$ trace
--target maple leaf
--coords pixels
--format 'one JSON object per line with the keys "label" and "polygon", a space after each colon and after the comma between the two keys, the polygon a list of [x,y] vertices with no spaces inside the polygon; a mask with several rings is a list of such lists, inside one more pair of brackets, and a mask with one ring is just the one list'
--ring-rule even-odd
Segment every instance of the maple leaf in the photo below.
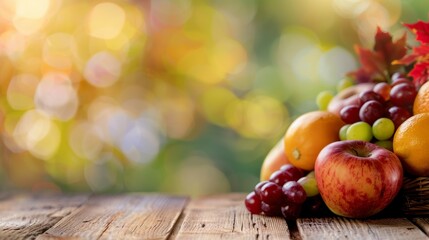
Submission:
{"label": "maple leaf", "polygon": [[403,24],[408,28],[416,35],[416,39],[420,44],[419,46],[413,47],[412,53],[406,56],[401,59],[393,62],[395,64],[412,65],[412,69],[408,74],[408,76],[411,76],[416,87],[419,87],[428,80],[429,76],[429,23],[421,21],[411,24]]}
{"label": "maple leaf", "polygon": [[416,61],[428,61],[429,59],[429,45],[422,45],[413,48],[413,52],[405,56],[401,59],[397,60],[394,60],[393,63],[394,64],[410,65],[412,63]]}
{"label": "maple leaf", "polygon": [[406,35],[404,34],[401,38],[394,42],[391,35],[386,32],[384,32],[378,27],[375,37],[375,42],[373,50],[365,49],[359,46],[355,46],[355,50],[361,64],[361,68],[348,74],[348,75],[353,77],[358,82],[363,82],[390,81],[390,76],[402,66],[398,64],[391,64],[394,62],[404,58],[407,51],[406,44]]}
{"label": "maple leaf", "polygon": [[412,77],[413,77],[413,81],[416,87],[418,88],[422,85],[428,80],[429,76],[429,62],[419,62],[415,64],[413,68],[409,73],[408,75]]}
{"label": "maple leaf", "polygon": [[383,57],[381,53],[365,49],[359,46],[355,46],[355,51],[358,56],[359,56],[359,60],[362,66],[361,65],[362,72],[369,73],[372,75],[384,76],[384,70],[386,69],[386,65],[384,61],[383,62]]}
{"label": "maple leaf", "polygon": [[403,24],[408,28],[415,34],[416,34],[416,40],[424,44],[429,43],[429,23],[421,21],[418,21],[418,22],[411,24]]}

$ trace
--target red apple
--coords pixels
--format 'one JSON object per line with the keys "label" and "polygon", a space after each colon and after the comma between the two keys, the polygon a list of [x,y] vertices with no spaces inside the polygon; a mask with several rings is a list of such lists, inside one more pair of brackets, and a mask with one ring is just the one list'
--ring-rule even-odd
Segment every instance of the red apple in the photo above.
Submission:
{"label": "red apple", "polygon": [[337,215],[354,218],[361,218],[371,216],[379,212],[389,205],[399,191],[402,185],[403,175],[403,170],[399,159],[394,153],[369,142],[351,141],[340,141],[329,144],[320,152],[315,163],[315,175],[318,187],[322,198],[331,211]]}
{"label": "red apple", "polygon": [[373,83],[362,83],[350,87],[345,89],[337,94],[330,102],[328,106],[328,111],[336,114],[339,116],[341,109],[346,106],[355,105],[359,105],[359,95],[360,93],[368,90],[372,90],[372,89],[375,84]]}

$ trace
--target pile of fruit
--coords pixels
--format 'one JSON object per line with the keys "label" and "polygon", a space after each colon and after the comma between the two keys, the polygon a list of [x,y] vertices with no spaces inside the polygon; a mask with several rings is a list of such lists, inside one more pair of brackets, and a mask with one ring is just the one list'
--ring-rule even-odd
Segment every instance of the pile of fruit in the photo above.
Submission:
{"label": "pile of fruit", "polygon": [[391,35],[378,29],[373,49],[365,49],[357,46],[356,51],[361,64],[360,68],[348,74],[347,78],[339,82],[337,95],[325,91],[320,93],[316,100],[319,110],[305,113],[292,122],[284,136],[265,158],[261,171],[261,181],[245,199],[245,206],[253,214],[261,214],[269,216],[283,216],[287,219],[295,219],[306,214],[313,215],[321,212],[327,208],[337,215],[356,218],[367,217],[378,213],[387,207],[398,194],[402,186],[404,176],[413,177],[429,177],[429,70],[429,22],[420,22],[404,25],[415,34],[418,45],[408,52],[405,35],[394,42]]}

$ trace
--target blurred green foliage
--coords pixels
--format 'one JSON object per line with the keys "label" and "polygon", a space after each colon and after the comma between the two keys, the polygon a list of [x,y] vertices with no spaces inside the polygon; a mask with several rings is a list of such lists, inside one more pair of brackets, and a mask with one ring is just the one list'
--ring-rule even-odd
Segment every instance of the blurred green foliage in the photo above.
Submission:
{"label": "blurred green foliage", "polygon": [[5,0],[0,2],[0,102],[2,145],[1,176],[3,189],[19,188],[37,190],[114,192],[127,191],[156,191],[195,195],[234,191],[249,191],[258,180],[260,167],[266,154],[282,136],[292,120],[300,114],[316,109],[315,96],[322,90],[333,90],[344,74],[358,66],[353,50],[355,43],[371,48],[376,26],[399,37],[405,30],[400,23],[428,19],[429,2],[416,0],[326,0],[318,1],[194,0],[113,1],[55,0]]}

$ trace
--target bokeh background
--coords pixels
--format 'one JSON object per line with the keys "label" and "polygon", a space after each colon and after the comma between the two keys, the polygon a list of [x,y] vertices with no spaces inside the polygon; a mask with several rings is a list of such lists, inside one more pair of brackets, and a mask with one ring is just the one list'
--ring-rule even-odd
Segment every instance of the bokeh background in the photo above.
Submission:
{"label": "bokeh background", "polygon": [[292,120],[300,114],[316,109],[315,96],[322,90],[335,90],[337,84],[347,72],[359,66],[353,48],[356,43],[371,48],[377,25],[397,37],[405,32],[400,23],[428,19],[429,2],[420,0],[273,0],[267,1],[245,0],[129,0],[36,0],[0,0],[0,118],[1,148],[0,189],[113,192],[132,191],[159,191],[178,194],[198,195],[234,191],[249,191],[258,181],[260,167],[265,156],[281,137]]}

